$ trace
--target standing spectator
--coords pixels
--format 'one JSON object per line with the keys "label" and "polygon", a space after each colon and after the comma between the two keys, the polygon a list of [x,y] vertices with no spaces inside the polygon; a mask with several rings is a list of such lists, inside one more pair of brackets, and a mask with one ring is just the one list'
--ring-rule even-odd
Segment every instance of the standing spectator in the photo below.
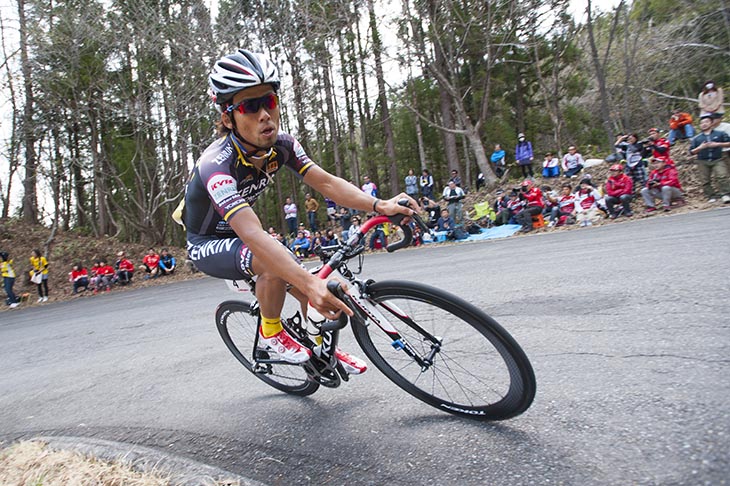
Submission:
{"label": "standing spectator", "polygon": [[319,204],[316,199],[312,198],[310,193],[305,194],[305,209],[307,214],[308,222],[310,226],[311,231],[317,231],[316,213],[319,207]]}
{"label": "standing spectator", "polygon": [[636,133],[633,133],[626,136],[626,145],[625,152],[626,166],[624,170],[631,178],[633,182],[633,187],[635,191],[639,191],[645,186],[647,178],[646,167],[646,161],[644,158],[644,147],[642,142],[640,142]]}
{"label": "standing spectator", "polygon": [[551,153],[549,151],[545,156],[543,163],[542,177],[547,178],[558,177],[560,172],[560,160]]}
{"label": "standing spectator", "polygon": [[542,214],[544,203],[542,191],[535,185],[533,181],[528,179],[522,182],[521,187],[521,191],[519,195],[520,199],[524,201],[525,205],[523,209],[515,219],[522,226],[521,231],[528,232],[533,230],[532,221],[532,217]]}
{"label": "standing spectator", "polygon": [[701,92],[698,96],[698,101],[700,112],[700,116],[709,115],[714,119],[720,119],[724,116],[723,97],[723,89],[717,85],[711,80],[705,83]]}
{"label": "standing spectator", "polygon": [[69,274],[69,280],[73,286],[73,294],[77,294],[80,289],[84,291],[88,290],[89,283],[88,272],[86,268],[80,263],[76,263],[72,268],[72,270]]}
{"label": "standing spectator", "polygon": [[296,237],[292,243],[290,248],[295,255],[300,258],[307,258],[311,244],[309,239],[307,238],[302,230],[299,230]]}
{"label": "standing spectator", "polygon": [[[48,267],[49,265],[47,260],[41,253],[39,249],[34,249],[30,258],[29,259],[31,266],[31,272],[30,270],[31,279],[37,286],[39,296],[38,303],[48,301]],[[40,281],[36,281],[36,279],[40,279]]]}
{"label": "standing spectator", "polygon": [[478,192],[480,188],[486,184],[485,178],[483,172],[479,172],[477,176],[476,185],[476,189]]}
{"label": "standing spectator", "polygon": [[500,178],[504,175],[505,171],[506,163],[506,152],[502,149],[500,144],[495,144],[494,151],[490,156],[490,160],[494,165],[494,170],[497,177]]}
{"label": "standing spectator", "polygon": [[655,199],[661,199],[664,211],[671,211],[671,202],[676,201],[678,205],[683,205],[684,201],[682,189],[678,176],[677,170],[672,164],[667,164],[665,159],[661,157],[655,157],[651,159],[652,170],[649,175],[646,187],[641,190],[641,194],[644,200],[646,207],[645,212],[650,213],[656,211]]}
{"label": "standing spectator", "polygon": [[694,135],[694,129],[692,125],[693,120],[691,115],[678,109],[674,109],[669,121],[670,133],[669,131],[668,141],[670,146],[674,144],[675,140],[680,139],[689,138],[691,139]]}
{"label": "standing spectator", "polygon": [[[723,158],[723,148],[730,147],[730,137],[724,132],[717,130],[713,130],[713,121],[711,115],[706,114],[700,118],[700,127],[701,133],[692,139],[689,152],[697,157],[697,166],[699,170],[703,191],[709,202],[715,202],[717,197],[721,197],[723,203],[730,203],[730,175],[728,171],[728,165]],[[712,184],[713,174],[718,191],[714,190]]]}
{"label": "standing spectator", "polygon": [[674,165],[673,161],[670,157],[670,143],[666,138],[662,137],[657,128],[654,127],[649,129],[648,134],[648,142],[645,147],[646,150],[652,150],[652,156],[656,158],[664,158],[666,164]]}
{"label": "standing spectator", "polygon": [[515,159],[517,163],[521,168],[523,177],[533,177],[533,172],[532,165],[534,157],[533,150],[531,142],[527,141],[523,133],[518,133],[518,142],[515,149]]}
{"label": "standing spectator", "polygon": [[99,264],[95,270],[96,278],[96,286],[94,290],[94,295],[100,290],[106,290],[107,292],[111,291],[111,287],[114,282],[115,278],[115,272],[112,266],[107,264],[105,260],[100,260]]}
{"label": "standing spectator", "polygon": [[433,188],[434,182],[432,177],[427,169],[424,169],[419,179],[419,184],[421,191],[422,196],[431,199],[433,196]]}
{"label": "standing spectator", "polygon": [[123,287],[124,286],[130,283],[132,279],[134,270],[134,265],[130,260],[126,258],[124,250],[117,253],[118,259],[115,263],[116,275],[116,281],[120,283]]}
{"label": "standing spectator", "polygon": [[564,176],[568,178],[573,178],[577,177],[577,174],[581,172],[584,167],[585,162],[580,153],[578,153],[575,146],[572,145],[568,147],[568,152],[563,156],[562,165]]}
{"label": "standing spectator", "polygon": [[449,182],[453,181],[457,187],[461,187],[461,182],[462,184],[461,178],[459,175],[458,170],[452,170]]}
{"label": "standing spectator", "polygon": [[174,273],[176,266],[176,260],[173,255],[170,254],[167,248],[162,248],[160,258],[158,265],[160,270],[160,275],[170,275]]}
{"label": "standing spectator", "polygon": [[13,288],[16,276],[16,274],[12,266],[13,262],[9,257],[8,252],[2,251],[0,253],[0,275],[3,277],[4,289],[7,296],[6,303],[10,308],[18,307],[19,301],[14,293]]}
{"label": "standing spectator", "polygon": [[[614,219],[622,214],[627,217],[634,216],[631,207],[631,202],[633,198],[633,183],[632,178],[622,172],[622,168],[620,164],[615,164],[610,167],[610,174],[605,185],[605,192],[606,194],[605,201],[609,214],[609,219]],[[615,205],[619,203],[622,205],[622,210],[616,212]]]}
{"label": "standing spectator", "polygon": [[336,222],[337,216],[337,206],[336,202],[329,198],[325,196],[324,201],[325,201],[328,226],[334,227]]}
{"label": "standing spectator", "polygon": [[406,194],[410,196],[415,200],[417,200],[418,190],[418,179],[415,175],[413,169],[409,169],[408,174],[405,178],[405,190]]}
{"label": "standing spectator", "polygon": [[285,203],[283,207],[288,231],[288,237],[296,234],[298,224],[297,217],[297,212],[298,210],[296,204],[292,202],[292,198],[288,197],[285,199]]}
{"label": "standing spectator", "polygon": [[465,196],[464,192],[461,188],[457,186],[454,180],[450,180],[447,186],[444,190],[442,195],[447,204],[448,211],[451,217],[454,222],[461,222],[462,216],[462,200]]}
{"label": "standing spectator", "polygon": [[145,270],[145,272],[149,275],[145,275],[144,280],[152,278],[157,278],[159,275],[159,264],[160,256],[156,252],[154,248],[149,248],[147,255],[144,256],[142,266]]}
{"label": "standing spectator", "polygon": [[353,217],[350,213],[347,208],[341,206],[339,216],[338,216],[340,224],[342,228],[342,232],[341,235],[343,240],[347,241],[349,238],[349,232],[352,222]]}
{"label": "standing spectator", "polygon": [[590,226],[595,222],[599,221],[601,217],[598,204],[602,197],[593,185],[590,178],[586,177],[580,181],[578,190],[575,194],[575,202],[576,218],[580,226]]}
{"label": "standing spectator", "polygon": [[373,197],[378,197],[378,189],[375,183],[371,181],[368,175],[364,175],[363,178],[364,182],[361,188],[363,192]]}

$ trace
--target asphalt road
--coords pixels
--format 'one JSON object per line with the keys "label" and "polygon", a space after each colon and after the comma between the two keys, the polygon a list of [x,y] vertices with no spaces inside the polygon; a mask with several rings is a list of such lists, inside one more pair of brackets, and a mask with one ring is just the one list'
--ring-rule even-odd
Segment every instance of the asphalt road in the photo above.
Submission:
{"label": "asphalt road", "polygon": [[[88,298],[0,314],[0,439],[45,435],[81,436],[139,444],[195,459],[270,484],[392,485],[727,484],[730,468],[730,207],[706,212],[656,217],[599,227],[367,256],[367,276],[425,281],[451,291],[484,308],[513,334],[531,359],[539,382],[535,402],[525,414],[509,421],[483,424],[457,418],[432,409],[402,392],[374,369],[336,390],[323,389],[307,399],[290,397],[267,387],[245,371],[226,350],[215,329],[212,316],[217,303],[232,296],[221,282],[207,279]],[[354,338],[346,331],[343,348],[355,350]]]}

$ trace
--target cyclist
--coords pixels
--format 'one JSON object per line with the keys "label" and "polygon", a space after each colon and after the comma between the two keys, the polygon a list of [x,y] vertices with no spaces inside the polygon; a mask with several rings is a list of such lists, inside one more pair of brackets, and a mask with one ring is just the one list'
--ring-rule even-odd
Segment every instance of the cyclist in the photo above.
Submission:
{"label": "cyclist", "polygon": [[[259,347],[268,351],[271,357],[293,363],[303,363],[311,357],[311,351],[296,341],[283,329],[280,316],[288,284],[292,286],[292,294],[304,301],[308,300],[312,307],[328,319],[335,319],[342,311],[351,316],[353,311],[326,289],[326,282],[304,269],[287,249],[265,231],[252,207],[256,199],[273,180],[273,175],[284,166],[290,169],[305,183],[340,205],[362,211],[374,211],[390,215],[398,213],[410,215],[412,210],[397,204],[397,200],[409,197],[404,194],[383,201],[363,192],[348,182],[326,172],[310,159],[299,142],[289,134],[280,132],[279,90],[280,80],[276,65],[263,54],[240,49],[216,61],[209,76],[210,94],[215,107],[221,114],[216,126],[219,138],[206,149],[197,162],[188,180],[182,218],[187,230],[187,246],[190,258],[201,271],[218,278],[251,280],[255,277],[261,320]],[[367,367],[363,361],[338,349],[335,354],[349,374],[363,373]]]}

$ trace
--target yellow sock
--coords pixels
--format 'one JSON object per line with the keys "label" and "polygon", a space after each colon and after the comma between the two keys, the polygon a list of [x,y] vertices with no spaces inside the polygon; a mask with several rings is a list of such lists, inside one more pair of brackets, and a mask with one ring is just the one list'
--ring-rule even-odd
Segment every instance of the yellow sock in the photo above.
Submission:
{"label": "yellow sock", "polygon": [[261,324],[262,335],[267,338],[272,336],[280,332],[283,328],[280,317],[274,318],[268,318],[261,316],[262,323]]}

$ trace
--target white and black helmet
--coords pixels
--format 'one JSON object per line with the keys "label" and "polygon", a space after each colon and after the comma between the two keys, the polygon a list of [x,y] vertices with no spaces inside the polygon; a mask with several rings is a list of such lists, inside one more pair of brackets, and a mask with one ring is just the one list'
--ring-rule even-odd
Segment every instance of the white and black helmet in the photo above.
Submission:
{"label": "white and black helmet", "polygon": [[214,104],[219,106],[230,103],[235,93],[244,89],[263,84],[270,84],[275,91],[279,91],[280,79],[277,66],[263,53],[256,53],[239,48],[236,53],[224,56],[215,63],[209,77],[210,94]]}

